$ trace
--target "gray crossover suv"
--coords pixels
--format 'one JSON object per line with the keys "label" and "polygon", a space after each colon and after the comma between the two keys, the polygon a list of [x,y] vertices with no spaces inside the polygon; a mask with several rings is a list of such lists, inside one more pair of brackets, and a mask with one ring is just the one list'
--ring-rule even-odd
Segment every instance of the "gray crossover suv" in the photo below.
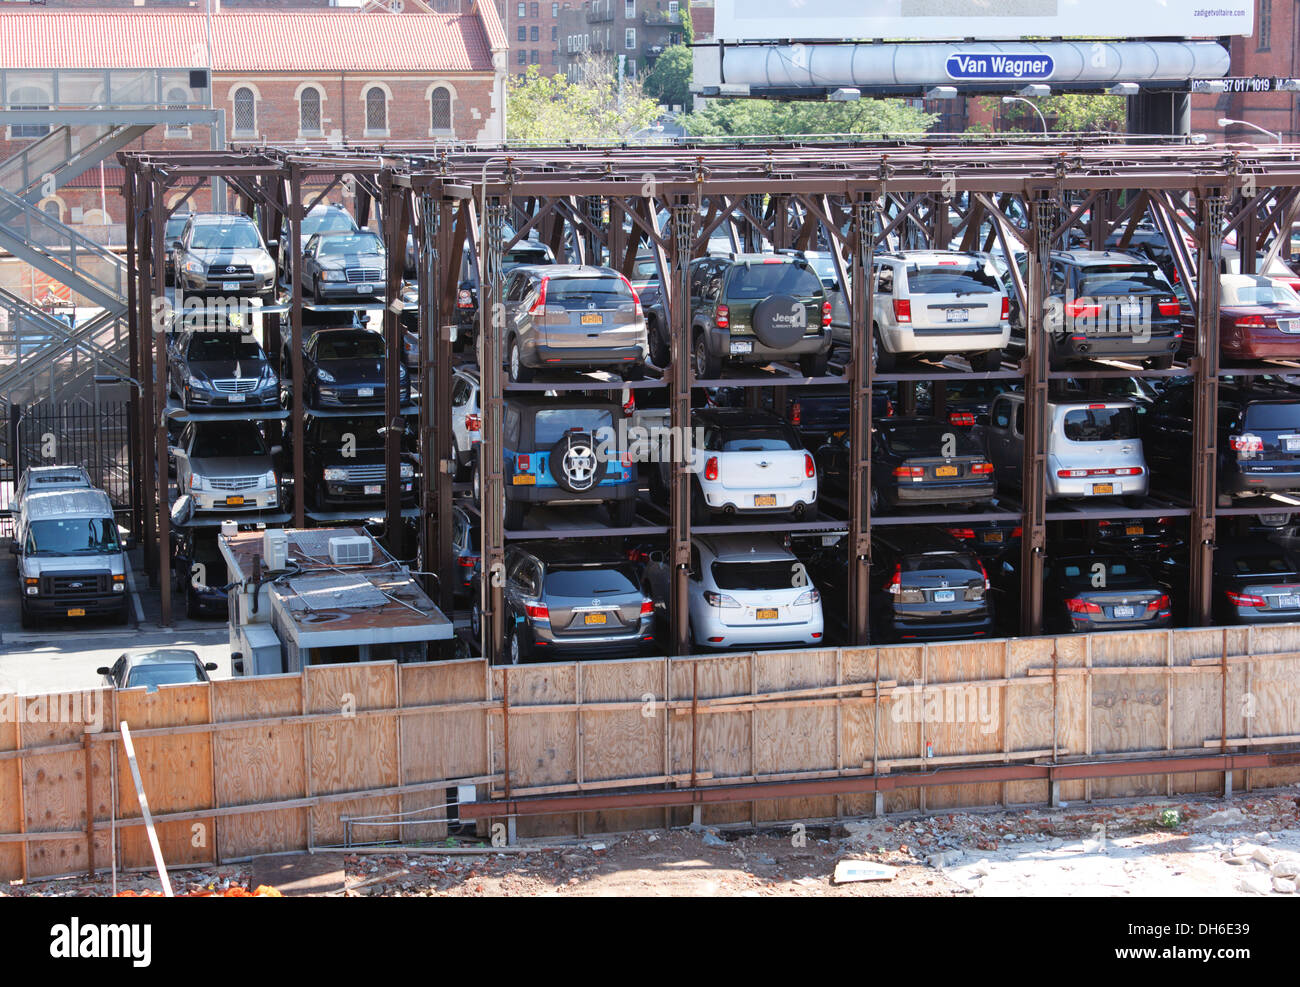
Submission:
{"label": "gray crossover suv", "polygon": [[199,213],[191,216],[180,236],[172,245],[177,283],[184,292],[202,295],[262,295],[267,302],[275,300],[275,264],[254,222],[243,214]]}

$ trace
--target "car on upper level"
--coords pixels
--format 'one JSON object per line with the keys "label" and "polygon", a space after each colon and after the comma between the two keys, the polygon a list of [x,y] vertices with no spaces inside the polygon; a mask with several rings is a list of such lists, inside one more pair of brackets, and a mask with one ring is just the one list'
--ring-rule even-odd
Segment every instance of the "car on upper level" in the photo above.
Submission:
{"label": "car on upper level", "polygon": [[252,333],[186,331],[179,334],[168,348],[168,390],[179,399],[185,409],[233,409],[280,408],[280,381],[261,346]]}
{"label": "car on upper level", "polygon": [[1259,275],[1225,275],[1220,277],[1219,339],[1222,357],[1226,359],[1249,360],[1286,359],[1300,356],[1300,295],[1283,281]]}
{"label": "car on upper level", "polygon": [[238,213],[195,213],[189,217],[182,232],[172,244],[175,261],[177,287],[185,294],[228,296],[258,295],[268,303],[273,301],[276,293],[275,278],[275,263],[254,220]]}
{"label": "car on upper level", "polygon": [[916,416],[885,419],[876,424],[871,446],[872,466],[871,506],[874,514],[888,507],[897,508],[933,505],[966,505],[987,504],[995,498],[997,488],[994,468],[981,444],[971,437],[970,432],[941,419]]}
{"label": "car on upper level", "polygon": [[[304,414],[304,476],[306,508],[319,513],[353,510],[361,508],[379,509],[384,505],[387,474],[385,461],[386,433],[383,414],[323,415],[307,410]],[[400,501],[404,507],[414,504],[416,495],[415,431],[408,425],[402,437],[399,467]],[[293,430],[286,427],[282,460],[286,467],[292,462]]]}
{"label": "car on upper level", "polygon": [[257,423],[251,420],[232,421],[189,421],[183,426],[177,445],[170,450],[175,459],[178,493],[191,495],[196,512],[243,512],[282,508],[278,475],[272,457],[281,450],[269,444]]}
{"label": "car on upper level", "polygon": [[[303,384],[307,406],[319,409],[383,406],[385,400],[387,356],[383,334],[369,329],[340,327],[315,330],[303,340]],[[398,363],[399,403],[404,406],[410,398],[409,378],[406,369]],[[282,365],[288,367],[290,360],[287,351],[282,359]],[[287,375],[283,383],[290,384]]]}
{"label": "car on upper level", "polygon": [[[480,288],[479,283],[478,267],[467,248],[462,254],[461,271],[455,303],[455,318],[456,334],[453,341],[454,348],[459,351],[476,339],[479,331],[478,301]],[[504,252],[502,260],[503,275],[522,265],[548,265],[557,263],[556,256],[549,246],[533,239],[524,239]]]}
{"label": "car on upper level", "polygon": [[306,242],[300,267],[303,289],[317,305],[360,301],[383,301],[386,295],[387,277],[387,253],[381,238],[367,229],[353,232],[337,231],[317,233]]}

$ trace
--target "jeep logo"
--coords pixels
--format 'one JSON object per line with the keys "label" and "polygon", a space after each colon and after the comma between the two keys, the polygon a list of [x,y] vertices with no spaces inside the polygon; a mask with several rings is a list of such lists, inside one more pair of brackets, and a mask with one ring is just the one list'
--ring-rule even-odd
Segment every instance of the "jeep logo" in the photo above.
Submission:
{"label": "jeep logo", "polygon": [[806,323],[806,316],[802,307],[787,314],[772,314],[769,321],[775,326],[804,326]]}

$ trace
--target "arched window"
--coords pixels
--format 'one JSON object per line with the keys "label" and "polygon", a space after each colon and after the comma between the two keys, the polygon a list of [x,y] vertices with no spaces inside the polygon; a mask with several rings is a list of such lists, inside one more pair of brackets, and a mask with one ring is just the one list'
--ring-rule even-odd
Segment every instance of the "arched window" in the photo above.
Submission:
{"label": "arched window", "polygon": [[449,89],[439,87],[434,89],[431,95],[431,130],[435,132],[452,131],[451,95]]}
{"label": "arched window", "polygon": [[55,198],[51,198],[46,200],[42,203],[41,207],[45,214],[55,220],[61,221],[62,215],[62,206],[59,200]]}
{"label": "arched window", "polygon": [[[187,92],[183,89],[178,87],[167,90],[167,110],[183,110],[187,107],[189,99]],[[190,127],[182,122],[174,122],[167,125],[165,134],[166,138],[189,138],[191,134]]]}
{"label": "arched window", "polygon": [[320,134],[322,128],[321,105],[321,94],[319,89],[312,87],[307,87],[302,90],[299,101],[300,120],[299,127],[300,133],[305,135]]}
{"label": "arched window", "polygon": [[234,94],[234,126],[233,133],[237,135],[251,135],[256,134],[256,111],[255,94],[251,88],[244,86],[237,89]]}
{"label": "arched window", "polygon": [[365,99],[366,117],[365,127],[367,134],[383,135],[387,133],[387,99],[385,91],[378,86],[372,86],[366,93]]}
{"label": "arched window", "polygon": [[[9,105],[11,109],[22,110],[38,109],[47,111],[50,107],[50,94],[44,87],[32,85],[16,86],[9,92]],[[49,134],[50,128],[45,124],[15,124],[10,129],[10,135],[12,139],[39,138]]]}

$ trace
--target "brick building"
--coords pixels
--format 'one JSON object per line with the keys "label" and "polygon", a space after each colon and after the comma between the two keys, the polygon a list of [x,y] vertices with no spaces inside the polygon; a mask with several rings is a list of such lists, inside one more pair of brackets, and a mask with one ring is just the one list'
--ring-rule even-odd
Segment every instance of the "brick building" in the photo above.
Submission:
{"label": "brick building", "polygon": [[580,4],[574,0],[568,9],[560,8],[557,26],[560,40],[559,69],[569,78],[574,80],[581,59],[589,53],[607,56],[616,61],[619,55],[625,56],[625,75],[635,77],[649,70],[658,56],[668,46],[685,42],[681,14],[687,5],[686,0],[587,0]]}
{"label": "brick building", "polygon": [[[1209,135],[1210,139],[1268,143],[1270,138],[1250,128],[1238,126],[1220,128],[1217,121],[1222,118],[1248,121],[1280,135],[1287,142],[1300,140],[1300,94],[1284,92],[1234,92],[1217,95],[1197,95],[1192,97],[1192,131]],[[1298,7],[1296,0],[1256,0],[1255,33],[1254,37],[1232,37],[1230,44],[1230,75],[1234,77],[1300,78],[1300,39],[1297,35]]]}
{"label": "brick building", "polygon": [[[501,23],[492,0],[464,0],[465,13],[364,14],[357,10],[221,10],[212,16],[212,99],[226,111],[226,136],[230,143],[284,143],[318,141],[355,145],[444,140],[495,142],[504,139],[506,42]],[[7,71],[7,105],[39,108],[51,104],[52,69],[204,68],[208,58],[206,18],[202,10],[161,10],[156,3],[151,9],[33,10],[0,5],[0,63]],[[41,203],[46,211],[73,225],[117,224],[123,220],[117,168],[104,167],[102,194],[100,171],[92,170]],[[211,135],[207,126],[155,127],[131,147],[149,149],[209,148]],[[0,161],[43,133],[46,128],[29,126],[0,130]],[[179,89],[164,94],[182,105],[195,103],[195,92]]]}

